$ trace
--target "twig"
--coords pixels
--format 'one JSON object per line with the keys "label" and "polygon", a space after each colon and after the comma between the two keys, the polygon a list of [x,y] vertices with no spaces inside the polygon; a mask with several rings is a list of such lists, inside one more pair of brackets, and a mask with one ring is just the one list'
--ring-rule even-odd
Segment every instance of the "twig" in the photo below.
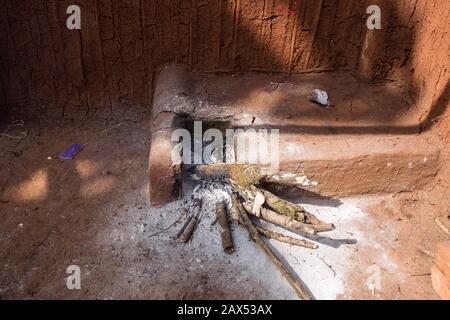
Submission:
{"label": "twig", "polygon": [[319,257],[324,263],[333,273],[334,276],[336,276],[336,272],[332,267],[331,265],[326,262],[323,258],[319,256]]}
{"label": "twig", "polygon": [[[448,235],[450,235],[450,230],[445,226],[441,220],[441,219],[443,216],[439,217],[438,216],[435,220],[436,224]],[[448,218],[447,214],[443,215],[446,216]]]}
{"label": "twig", "polygon": [[432,258],[436,257],[435,256],[433,253],[423,248],[419,247],[418,250],[422,253]]}
{"label": "twig", "polygon": [[178,218],[171,224],[166,228],[153,234],[147,237],[150,238],[154,236],[158,235],[164,232],[165,232],[171,228],[181,220],[182,216],[186,214],[186,213],[185,209],[183,212],[184,207],[182,210],[182,212]]}
{"label": "twig", "polygon": [[119,127],[123,125],[124,123],[125,122],[120,122],[112,126],[102,129],[98,131],[97,130],[97,134],[99,134],[104,133]]}
{"label": "twig", "polygon": [[431,276],[431,273],[425,273],[421,274],[415,274],[409,275],[412,277],[418,277],[427,276]]}
{"label": "twig", "polygon": [[252,239],[263,251],[271,261],[272,261],[292,287],[300,298],[304,300],[312,300],[313,298],[297,279],[293,276],[289,270],[285,265],[275,254],[272,250],[264,241],[256,228],[252,223],[245,211],[239,203],[238,208],[241,220],[243,224],[247,229]]}

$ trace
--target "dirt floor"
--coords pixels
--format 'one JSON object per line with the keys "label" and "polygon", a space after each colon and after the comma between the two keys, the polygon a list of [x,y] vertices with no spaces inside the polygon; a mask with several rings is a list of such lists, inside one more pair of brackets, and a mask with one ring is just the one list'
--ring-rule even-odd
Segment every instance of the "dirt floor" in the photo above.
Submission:
{"label": "dirt floor", "polygon": [[[295,293],[255,244],[250,241],[245,229],[239,226],[233,228],[236,245],[236,252],[229,256],[222,251],[217,225],[211,212],[206,212],[192,242],[184,246],[173,239],[180,227],[180,201],[161,208],[150,208],[148,197],[147,161],[150,130],[146,113],[133,115],[119,121],[86,121],[78,123],[52,123],[26,122],[27,137],[22,141],[1,137],[0,170],[0,297],[4,299],[18,298],[93,299],[172,299],[223,298],[296,299]],[[434,244],[449,237],[434,221],[435,217],[448,213],[448,198],[442,198],[449,186],[446,181],[438,181],[436,187],[427,191],[320,202],[314,199],[295,199],[320,217],[336,224],[337,230],[316,239],[321,247],[316,251],[270,242],[302,279],[317,299],[437,299],[431,286],[430,273]],[[66,286],[66,267],[77,264],[81,269],[81,290],[69,290]],[[73,143],[83,143],[85,148],[72,160],[63,162],[56,156]],[[176,225],[158,234],[176,221]]]}

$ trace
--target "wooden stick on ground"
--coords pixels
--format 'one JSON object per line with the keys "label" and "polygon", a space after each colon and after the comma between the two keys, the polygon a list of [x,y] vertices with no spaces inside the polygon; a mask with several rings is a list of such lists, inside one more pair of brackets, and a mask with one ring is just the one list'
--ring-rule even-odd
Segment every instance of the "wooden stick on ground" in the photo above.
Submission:
{"label": "wooden stick on ground", "polygon": [[286,200],[282,199],[270,192],[266,190],[255,187],[255,189],[261,191],[265,197],[267,205],[277,212],[284,215],[290,216],[299,221],[316,225],[324,225],[331,226],[331,224],[328,224],[322,221],[312,214],[310,213],[300,205],[292,203]]}
{"label": "wooden stick on ground", "polygon": [[255,226],[258,232],[264,236],[268,238],[274,239],[278,241],[286,243],[311,249],[317,249],[318,247],[319,246],[309,241],[298,239],[276,232],[263,228],[259,226]]}
{"label": "wooden stick on ground", "polygon": [[[316,224],[318,225],[304,223],[299,221],[295,219],[278,213],[272,210],[264,208],[261,208],[261,213],[260,217],[265,220],[269,222],[280,226],[292,231],[297,232],[313,235],[317,234],[319,232],[325,232],[334,230],[335,228],[333,224]],[[246,210],[249,214],[253,214],[252,208],[251,204],[246,202],[243,205]]]}
{"label": "wooden stick on ground", "polygon": [[[177,235],[177,239],[181,236],[191,220],[193,216],[192,215],[188,215],[185,222],[182,227],[179,231]],[[186,212],[187,212],[187,210],[183,208]]]}
{"label": "wooden stick on ground", "polygon": [[270,192],[262,189],[257,188],[253,186],[252,189],[255,189],[255,191],[260,191],[264,196],[266,200],[266,204],[275,211],[279,213],[293,218],[301,222],[308,222],[304,214],[305,210],[301,207],[295,205],[291,203],[276,196]]}
{"label": "wooden stick on ground", "polygon": [[321,232],[335,230],[334,224],[327,224],[305,210],[302,206],[294,204],[286,200],[280,198],[266,190],[255,187],[262,181],[270,181],[269,176],[265,175],[259,167],[250,165],[243,165],[237,164],[233,165],[225,164],[209,164],[207,165],[197,165],[195,171],[196,175],[202,179],[210,179],[225,180],[229,181],[234,189],[244,198],[249,202],[254,203],[257,192],[260,192],[264,195],[267,206],[279,214],[284,215],[300,222],[309,224],[318,225],[317,231]]}
{"label": "wooden stick on ground", "polygon": [[177,242],[180,242],[185,243],[189,241],[192,235],[197,224],[198,216],[192,216],[187,225],[183,231],[180,235],[177,240]]}
{"label": "wooden stick on ground", "polygon": [[231,196],[231,203],[230,214],[232,223],[236,225],[239,224],[240,220],[240,218],[238,206],[239,201],[235,193],[232,193]]}
{"label": "wooden stick on ground", "polygon": [[183,226],[182,230],[180,230],[177,242],[181,242],[185,243],[189,241],[191,237],[197,226],[200,213],[202,205],[202,200],[197,198],[195,198],[192,202],[190,207],[190,211],[192,211],[192,213],[191,217],[187,223]]}
{"label": "wooden stick on ground", "polygon": [[237,190],[240,195],[248,202],[254,202],[257,193],[261,193],[265,198],[265,204],[273,211],[280,215],[285,216],[301,223],[311,225],[316,231],[321,232],[331,231],[335,229],[334,225],[323,222],[312,214],[308,212],[301,206],[292,203],[286,200],[280,198],[266,190],[257,188],[256,186],[244,187],[233,183],[233,188]]}
{"label": "wooden stick on ground", "polygon": [[[259,233],[266,237],[266,238],[270,238],[293,245],[300,246],[312,249],[317,249],[318,245],[308,241],[287,236],[280,233],[271,231],[259,226],[255,225]],[[230,210],[233,222],[233,223],[238,224],[240,223],[243,224],[240,219],[238,206],[241,205],[235,193],[231,195],[232,206],[231,210]]]}
{"label": "wooden stick on ground", "polygon": [[[265,208],[261,208],[261,214],[260,218],[264,219],[264,220],[282,227],[292,231],[310,235],[314,235],[318,233],[313,227],[313,225],[303,223],[299,222],[293,218],[278,214],[274,211]],[[247,202],[242,204],[246,212],[253,215],[252,208],[252,204]]]}
{"label": "wooden stick on ground", "polygon": [[226,215],[226,204],[223,202],[221,202],[216,205],[216,213],[217,219],[221,228],[221,234],[222,244],[223,248],[226,253],[231,254],[234,250],[234,248],[231,234]]}
{"label": "wooden stick on ground", "polygon": [[294,204],[286,200],[282,199],[268,191],[255,186],[251,186],[248,188],[244,188],[239,186],[235,186],[235,188],[240,189],[239,192],[244,194],[247,201],[252,202],[257,192],[262,193],[265,198],[265,202],[268,207],[274,211],[280,214],[291,218],[302,223],[310,224],[314,225],[314,229],[319,232],[331,231],[335,229],[334,224],[328,224],[322,221],[304,209],[302,206]]}
{"label": "wooden stick on ground", "polygon": [[299,297],[304,300],[312,300],[313,298],[297,279],[293,276],[289,270],[279,258],[275,254],[272,250],[264,241],[256,228],[252,223],[242,206],[239,207],[240,203],[238,205],[239,210],[240,218],[243,224],[247,229],[253,241],[257,243],[258,245],[272,262],[275,264],[285,278],[290,284],[293,288]]}

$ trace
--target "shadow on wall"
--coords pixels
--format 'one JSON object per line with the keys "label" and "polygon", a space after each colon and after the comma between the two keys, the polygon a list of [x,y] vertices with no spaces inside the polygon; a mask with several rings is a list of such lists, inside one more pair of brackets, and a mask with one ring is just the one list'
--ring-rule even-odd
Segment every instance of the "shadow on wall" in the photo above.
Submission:
{"label": "shadow on wall", "polygon": [[[47,116],[74,118],[82,118],[99,110],[106,111],[106,117],[118,116],[132,106],[150,106],[152,99],[153,75],[161,65],[176,62],[197,71],[214,72],[252,71],[306,73],[342,70],[350,72],[362,81],[376,81],[399,80],[407,86],[414,100],[413,107],[425,111],[421,123],[411,127],[383,126],[366,128],[366,132],[393,131],[410,135],[429,128],[432,119],[440,116],[448,106],[448,46],[449,17],[442,13],[450,4],[447,0],[416,1],[366,0],[267,0],[261,1],[239,0],[181,1],[177,0],[109,1],[81,0],[82,30],[67,30],[65,23],[67,7],[72,4],[69,0],[34,0],[15,3],[5,0],[0,0],[5,9],[0,14],[0,42],[2,46],[0,65],[1,80],[0,103],[12,112],[27,115],[45,112]],[[366,27],[367,6],[377,4],[382,8],[383,30],[368,31]],[[351,132],[353,128],[342,128],[343,132]],[[386,123],[396,120],[384,118]]]}
{"label": "shadow on wall", "polygon": [[[401,134],[417,134],[430,129],[433,123],[445,113],[449,105],[450,79],[447,71],[450,61],[448,53],[450,46],[450,40],[445,36],[450,29],[449,14],[445,15],[440,14],[439,3],[449,8],[446,12],[450,12],[450,4],[446,1],[400,3],[396,1],[380,0],[363,1],[350,8],[338,1],[301,1],[293,17],[290,46],[283,52],[278,51],[276,47],[263,53],[264,59],[260,64],[270,60],[273,68],[266,69],[255,68],[250,70],[263,71],[275,73],[274,79],[279,78],[278,72],[288,72],[305,73],[340,70],[351,72],[361,83],[377,85],[397,83],[400,90],[393,92],[390,85],[386,85],[380,95],[386,98],[385,102],[402,100],[407,110],[415,109],[422,115],[414,125],[395,125],[397,113],[389,112],[377,113],[370,109],[353,111],[352,117],[363,119],[379,117],[380,125],[366,126],[341,126],[333,129],[333,134],[380,134],[384,133]],[[253,19],[246,20],[240,19],[237,25],[244,35],[246,46],[255,49],[254,55],[255,59],[261,59],[261,53],[257,49],[265,45],[266,38],[254,31]],[[379,4],[382,14],[382,30],[367,30],[366,25],[366,7],[372,4]],[[301,132],[309,134],[331,134],[326,128],[306,125],[291,125],[283,127],[276,126],[286,132]],[[232,96],[233,101],[244,99],[262,84],[254,82],[246,84],[241,96]],[[247,71],[241,66],[251,64],[246,55],[241,57],[238,52],[234,60],[238,70]],[[323,118],[298,108],[293,118]],[[277,112],[284,107],[288,99],[279,101],[277,106],[271,109]],[[326,32],[329,27],[344,26],[335,32]],[[234,12],[226,11],[224,15],[231,19]],[[277,15],[271,15],[269,19],[277,19]],[[302,70],[291,67],[302,65]],[[342,21],[352,21],[346,25]],[[308,19],[314,17],[309,25]],[[300,33],[302,42],[297,38]],[[305,16],[308,9],[310,16]]]}

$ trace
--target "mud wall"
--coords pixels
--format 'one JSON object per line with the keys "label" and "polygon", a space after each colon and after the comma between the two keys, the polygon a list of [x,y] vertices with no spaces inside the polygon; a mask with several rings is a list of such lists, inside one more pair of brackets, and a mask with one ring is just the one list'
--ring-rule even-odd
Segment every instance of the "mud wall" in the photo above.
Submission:
{"label": "mud wall", "polygon": [[[227,0],[158,0],[0,0],[0,80],[0,108],[26,113],[45,112],[58,116],[80,117],[100,108],[115,113],[134,105],[151,106],[153,75],[161,65],[172,62],[183,64],[195,70],[208,71],[267,71],[310,72],[342,69],[351,70],[366,80],[400,79],[413,89],[418,100],[432,104],[448,86],[450,2],[445,0]],[[369,31],[366,27],[366,7],[371,4],[379,4],[382,10],[383,30]],[[77,3],[81,8],[81,30],[66,29],[67,6]]]}
{"label": "mud wall", "polygon": [[370,0],[365,2],[379,4],[383,12],[388,13],[383,15],[382,29],[378,33],[366,32],[358,67],[360,76],[377,80],[400,80],[409,87],[415,99],[415,106],[424,109],[422,121],[425,129],[444,114],[448,110],[450,90],[450,1],[401,0],[394,1]]}

